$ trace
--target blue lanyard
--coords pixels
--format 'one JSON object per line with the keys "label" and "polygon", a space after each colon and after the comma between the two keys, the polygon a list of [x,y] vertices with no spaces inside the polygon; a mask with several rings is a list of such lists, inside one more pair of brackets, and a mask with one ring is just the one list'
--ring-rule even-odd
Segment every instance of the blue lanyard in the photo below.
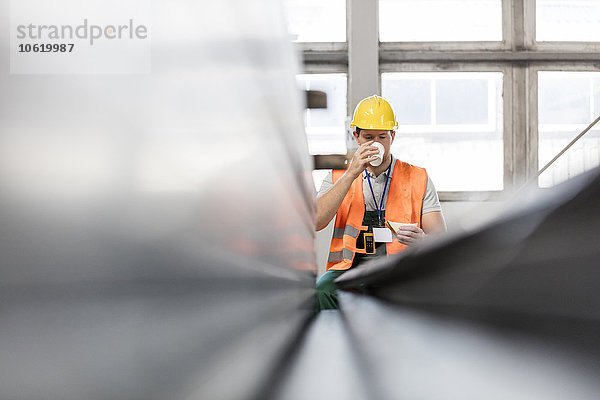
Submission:
{"label": "blue lanyard", "polygon": [[370,179],[368,171],[365,170],[365,174],[366,174],[370,189],[375,203],[379,221],[382,226],[383,226],[383,222],[381,218],[381,213],[384,199],[387,188],[390,173],[391,167],[393,160],[391,160],[390,164],[386,172],[386,179],[384,188],[380,204],[377,203]]}

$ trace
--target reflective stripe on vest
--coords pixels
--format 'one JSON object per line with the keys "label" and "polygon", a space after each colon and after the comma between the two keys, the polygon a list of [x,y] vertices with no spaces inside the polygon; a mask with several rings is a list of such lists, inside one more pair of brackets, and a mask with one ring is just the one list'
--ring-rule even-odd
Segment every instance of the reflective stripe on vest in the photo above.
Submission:
{"label": "reflective stripe on vest", "polygon": [[342,228],[334,227],[332,238],[339,239],[343,239],[344,231],[344,229]]}
{"label": "reflective stripe on vest", "polygon": [[[340,206],[336,214],[336,220],[330,247],[330,251],[327,263],[327,270],[345,270],[351,268],[355,253],[364,253],[364,250],[356,250],[356,243],[358,235],[361,230],[367,230],[367,226],[362,226],[365,209],[365,205],[363,193],[363,178],[361,173],[352,184]],[[390,184],[386,207],[386,220],[404,223],[417,223],[421,228],[421,218],[422,202],[426,191],[427,175],[425,169],[400,161],[396,160]],[[386,244],[386,251],[388,255],[403,251],[407,247],[394,238],[393,242]],[[344,174],[345,170],[334,170],[331,175],[334,183]]]}
{"label": "reflective stripe on vest", "polygon": [[357,238],[360,231],[357,229],[347,224],[344,228],[334,227],[334,229],[332,238],[337,239],[343,239],[343,235],[348,235],[354,238]]}
{"label": "reflective stripe on vest", "polygon": [[328,263],[335,262],[339,262],[345,260],[343,259],[348,259],[352,260],[353,256],[354,256],[354,252],[344,248],[342,251],[334,252],[330,252],[329,254]]}

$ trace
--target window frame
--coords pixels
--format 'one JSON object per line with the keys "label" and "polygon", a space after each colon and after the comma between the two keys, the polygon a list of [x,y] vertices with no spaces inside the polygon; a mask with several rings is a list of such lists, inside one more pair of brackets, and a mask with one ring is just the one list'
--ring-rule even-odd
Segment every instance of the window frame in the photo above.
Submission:
{"label": "window frame", "polygon": [[[539,140],[538,95],[538,72],[600,72],[600,63],[592,63],[588,62],[574,63],[563,62],[561,63],[532,63],[529,67],[529,73],[531,77],[531,91],[536,95],[531,97],[529,104],[530,109],[535,110],[530,119],[530,125],[529,129],[534,143],[535,155],[531,155],[531,159],[535,158],[537,168],[536,171],[544,167],[544,165],[539,165]],[[539,179],[535,184],[539,187]],[[550,188],[540,188],[542,190],[546,190]],[[594,121],[591,119],[588,124]]]}
{"label": "window frame", "polygon": [[600,41],[596,42],[574,41],[536,41],[536,6],[537,0],[523,0],[526,4],[526,12],[529,19],[527,22],[531,28],[531,37],[529,38],[527,43],[529,48],[535,51],[554,51],[580,53],[588,52],[595,53],[600,52]]}
{"label": "window frame", "polygon": [[[294,43],[303,58],[302,73],[347,73],[348,116],[360,99],[374,93],[381,94],[381,74],[389,72],[480,72],[503,72],[503,113],[504,187],[503,191],[481,192],[462,191],[454,192],[439,192],[441,201],[467,201],[498,200],[509,192],[517,190],[536,175],[538,170],[538,94],[537,71],[600,71],[600,42],[535,42],[536,0],[502,0],[502,42],[378,42],[378,0],[347,0],[346,7],[347,43]],[[368,59],[360,52],[369,51],[375,46],[378,56],[376,60]]]}
{"label": "window frame", "polygon": [[[501,72],[503,75],[503,94],[506,94],[507,86],[506,80],[511,78],[511,72],[510,65],[506,64],[501,65],[489,63],[449,63],[442,65],[435,63],[385,63],[380,65],[380,72],[379,77],[380,81],[383,73],[405,72]],[[454,201],[484,199],[499,199],[501,195],[506,187],[507,178],[506,173],[512,168],[507,168],[507,163],[511,163],[510,153],[512,148],[513,138],[512,124],[506,122],[512,120],[512,116],[506,117],[506,113],[511,114],[512,110],[511,98],[507,98],[503,95],[503,135],[503,172],[504,190],[482,191],[439,191],[438,193],[441,201]]]}

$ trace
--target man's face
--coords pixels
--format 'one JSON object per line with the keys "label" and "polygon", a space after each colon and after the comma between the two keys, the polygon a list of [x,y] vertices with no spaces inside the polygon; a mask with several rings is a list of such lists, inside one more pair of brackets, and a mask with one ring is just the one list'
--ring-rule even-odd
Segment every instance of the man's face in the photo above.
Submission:
{"label": "man's face", "polygon": [[354,134],[355,138],[359,146],[366,142],[373,140],[380,143],[384,146],[385,151],[384,158],[390,154],[390,148],[395,136],[395,131],[379,130],[368,130],[364,129],[366,130],[361,130],[358,136],[355,131]]}

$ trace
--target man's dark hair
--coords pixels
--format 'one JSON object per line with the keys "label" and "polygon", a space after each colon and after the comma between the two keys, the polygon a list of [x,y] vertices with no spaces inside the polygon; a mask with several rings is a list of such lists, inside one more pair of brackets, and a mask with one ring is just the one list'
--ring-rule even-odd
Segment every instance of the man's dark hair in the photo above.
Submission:
{"label": "man's dark hair", "polygon": [[[357,135],[360,135],[360,132],[363,130],[365,130],[358,127],[355,127],[355,131]],[[387,131],[390,132],[391,132],[391,130]]]}

